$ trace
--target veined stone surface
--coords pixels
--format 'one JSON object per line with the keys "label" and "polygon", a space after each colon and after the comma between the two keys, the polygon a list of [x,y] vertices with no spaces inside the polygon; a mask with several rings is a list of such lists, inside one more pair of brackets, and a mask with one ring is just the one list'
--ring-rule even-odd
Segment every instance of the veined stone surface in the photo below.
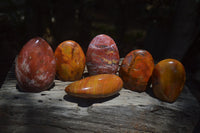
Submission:
{"label": "veined stone surface", "polygon": [[85,66],[86,58],[85,60],[85,55],[82,49],[78,43],[74,41],[70,40],[62,42],[58,47],[57,47],[55,51],[56,65],[56,72],[59,79],[63,81],[72,81],[81,79]]}
{"label": "veined stone surface", "polygon": [[123,82],[119,76],[112,74],[101,74],[97,75],[85,78],[81,80],[77,81],[73,83],[72,83],[65,88],[65,91],[70,95],[78,97],[87,98],[102,98],[106,97],[111,96],[119,92],[123,86]]}
{"label": "veined stone surface", "polygon": [[86,56],[86,64],[90,75],[103,74],[114,74],[117,72],[120,58],[119,56],[119,52],[116,44],[112,38],[106,35],[102,34],[98,35],[94,38],[93,39],[89,45]]}
{"label": "veined stone surface", "polygon": [[174,102],[180,94],[184,86],[186,78],[186,75],[184,67],[182,64],[182,63],[175,59],[166,59],[161,61],[156,64],[152,77],[152,86],[155,96],[162,100],[169,102]]}
{"label": "veined stone surface", "polygon": [[27,91],[33,92],[37,92],[49,89],[51,86],[54,80],[56,71],[56,63],[53,51],[49,44],[46,41],[39,37],[35,37],[30,40],[24,45],[19,54],[16,60],[15,72],[18,83],[18,84],[22,90]]}
{"label": "veined stone surface", "polygon": [[119,71],[119,74],[120,76],[124,82],[124,87],[131,90],[136,91],[140,91],[138,92],[144,91],[146,90],[148,83],[149,80],[152,74],[154,67],[154,61],[152,56],[148,51],[139,49],[138,50],[134,50],[127,54],[123,61]]}

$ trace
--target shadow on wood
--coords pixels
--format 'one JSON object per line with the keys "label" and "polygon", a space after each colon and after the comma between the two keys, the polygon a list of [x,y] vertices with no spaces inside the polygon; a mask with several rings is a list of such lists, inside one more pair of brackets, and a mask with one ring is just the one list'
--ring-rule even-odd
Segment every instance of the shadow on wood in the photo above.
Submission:
{"label": "shadow on wood", "polygon": [[[22,89],[18,84],[17,82],[16,87],[16,89],[21,92],[25,92],[34,93],[39,93],[37,92],[32,92]],[[47,91],[49,91],[53,88],[55,87],[55,82],[53,82],[51,86],[47,89]],[[42,90],[45,91],[46,91],[46,90]],[[39,92],[40,92],[40,91],[39,90]]]}
{"label": "shadow on wood", "polygon": [[79,105],[77,106],[84,107],[88,107],[96,103],[102,103],[113,99],[119,96],[121,94],[118,93],[114,95],[109,97],[103,98],[92,99],[90,98],[87,99],[75,97],[68,95],[66,95],[62,98],[69,102],[77,103]]}

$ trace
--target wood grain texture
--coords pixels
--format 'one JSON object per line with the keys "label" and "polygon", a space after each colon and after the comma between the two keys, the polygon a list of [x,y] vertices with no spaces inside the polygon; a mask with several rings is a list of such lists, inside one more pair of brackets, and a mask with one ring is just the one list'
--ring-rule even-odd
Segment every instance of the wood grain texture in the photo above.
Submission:
{"label": "wood grain texture", "polygon": [[139,93],[129,90],[123,89],[116,95],[108,98],[92,100],[90,99],[81,99],[68,96],[64,91],[64,88],[72,82],[63,82],[55,79],[55,85],[50,90],[37,93],[31,93],[21,92],[16,89],[16,80],[12,68],[7,76],[5,81],[0,90],[0,132],[5,133],[15,132],[16,133],[32,133],[39,132],[43,133],[45,132],[52,133],[56,132],[60,133],[69,132],[106,132],[110,133],[123,132],[154,132],[158,133],[163,132],[176,132],[185,133],[192,132],[199,119],[200,106],[187,87],[186,85],[175,103],[165,103],[153,97],[151,91]]}

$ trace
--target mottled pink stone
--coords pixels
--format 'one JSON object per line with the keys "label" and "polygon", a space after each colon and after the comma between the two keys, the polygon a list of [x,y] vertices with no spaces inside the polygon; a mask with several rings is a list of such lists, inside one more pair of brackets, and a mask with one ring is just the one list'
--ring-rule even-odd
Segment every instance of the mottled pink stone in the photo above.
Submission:
{"label": "mottled pink stone", "polygon": [[116,44],[112,38],[104,34],[99,34],[101,35],[98,35],[94,38],[93,39],[89,45],[86,55],[86,63],[88,71],[90,75],[105,74],[114,74],[116,73],[118,68],[120,56],[119,58],[119,52],[117,47]]}

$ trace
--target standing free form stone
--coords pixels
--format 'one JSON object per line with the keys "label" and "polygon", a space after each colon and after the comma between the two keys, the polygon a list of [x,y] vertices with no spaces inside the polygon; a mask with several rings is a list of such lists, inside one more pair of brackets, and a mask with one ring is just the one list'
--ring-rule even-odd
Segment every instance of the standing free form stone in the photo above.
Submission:
{"label": "standing free form stone", "polygon": [[39,37],[35,37],[27,42],[23,47],[20,52],[17,58],[15,66],[15,72],[19,87],[24,91],[33,92],[38,92],[49,89],[53,82],[55,77],[56,69],[56,63],[53,51],[49,44],[46,41]]}
{"label": "standing free form stone", "polygon": [[154,61],[152,56],[148,51],[144,50],[134,50],[127,54],[123,61],[119,71],[119,75],[122,79],[124,82],[124,87],[131,90],[135,91],[139,91],[139,92],[147,90],[146,89],[146,87],[151,76],[154,68]]}
{"label": "standing free form stone", "polygon": [[57,47],[55,51],[56,65],[56,71],[58,78],[64,81],[70,81],[79,80],[81,77],[83,73],[85,66],[86,58],[85,60],[85,55],[82,49],[79,44],[74,41],[70,40],[62,42],[58,47]]}
{"label": "standing free form stone", "polygon": [[156,97],[164,101],[170,102],[174,102],[180,94],[184,86],[186,78],[185,70],[183,65],[182,64],[182,63],[177,60],[173,59],[167,59],[160,61],[155,67],[152,76],[152,86],[154,94]]}
{"label": "standing free form stone", "polygon": [[119,58],[119,52],[117,47],[116,44],[112,38],[106,35],[102,34],[101,34],[99,35],[98,35],[94,38],[93,39],[89,45],[86,56],[86,63],[88,71],[90,75],[103,74],[114,74],[116,73],[118,68],[120,56]]}

